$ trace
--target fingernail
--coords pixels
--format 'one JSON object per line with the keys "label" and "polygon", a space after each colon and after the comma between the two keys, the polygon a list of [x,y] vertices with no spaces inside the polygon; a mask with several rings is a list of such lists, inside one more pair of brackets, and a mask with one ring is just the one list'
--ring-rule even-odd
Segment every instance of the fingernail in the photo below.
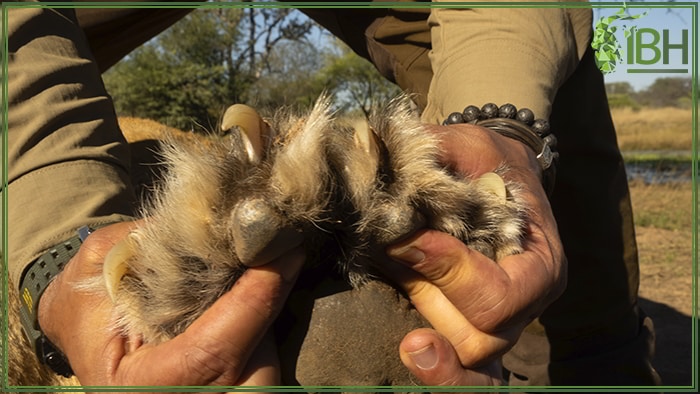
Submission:
{"label": "fingernail", "polygon": [[437,364],[438,360],[437,353],[434,346],[431,344],[417,351],[408,353],[414,363],[419,369],[426,370],[430,370],[434,368]]}
{"label": "fingernail", "polygon": [[390,249],[386,252],[392,257],[403,262],[411,264],[416,264],[424,260],[425,255],[420,249],[411,246],[394,249]]}

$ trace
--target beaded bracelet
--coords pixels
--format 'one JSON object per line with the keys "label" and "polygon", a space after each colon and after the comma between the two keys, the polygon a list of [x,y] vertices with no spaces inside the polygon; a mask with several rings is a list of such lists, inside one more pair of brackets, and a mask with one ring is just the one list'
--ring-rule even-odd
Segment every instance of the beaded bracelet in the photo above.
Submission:
{"label": "beaded bracelet", "polygon": [[542,170],[542,182],[547,194],[552,194],[555,178],[555,163],[558,159],[559,153],[555,151],[557,141],[555,136],[551,134],[549,122],[543,119],[535,119],[534,113],[529,109],[525,108],[518,110],[513,104],[504,104],[499,108],[496,104],[488,103],[481,108],[471,105],[465,108],[463,112],[453,112],[444,120],[443,125],[466,123],[482,126],[490,129],[502,135],[519,141],[530,147],[535,153]]}

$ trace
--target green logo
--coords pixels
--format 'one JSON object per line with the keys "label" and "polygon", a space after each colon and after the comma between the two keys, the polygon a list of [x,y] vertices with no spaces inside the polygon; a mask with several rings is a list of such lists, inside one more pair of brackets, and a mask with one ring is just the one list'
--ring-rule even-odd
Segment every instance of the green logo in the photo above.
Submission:
{"label": "green logo", "polygon": [[[623,58],[623,50],[615,35],[618,27],[611,25],[618,21],[638,19],[648,14],[646,12],[636,15],[628,15],[626,5],[615,14],[607,17],[602,17],[596,22],[593,39],[591,46],[595,51],[596,64],[603,74],[607,74],[614,71],[618,62]],[[624,36],[628,39],[636,32],[636,26],[628,27],[623,25]]]}
{"label": "green logo", "polygon": [[[681,64],[688,64],[688,55],[689,51],[688,46],[688,29],[681,30],[680,43],[671,43],[670,33],[668,29],[663,29],[660,35],[656,29],[646,28],[639,28],[627,37],[627,64],[652,65],[656,64],[661,60],[664,65],[669,65],[669,52],[672,50],[681,50]],[[645,53],[652,56],[644,57]],[[661,47],[657,46],[661,40]]]}

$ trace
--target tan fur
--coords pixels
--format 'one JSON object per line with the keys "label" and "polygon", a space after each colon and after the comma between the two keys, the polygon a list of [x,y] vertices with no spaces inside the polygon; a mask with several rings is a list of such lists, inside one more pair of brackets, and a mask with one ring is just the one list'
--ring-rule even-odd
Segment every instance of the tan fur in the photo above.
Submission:
{"label": "tan fur", "polygon": [[[161,158],[167,169],[164,175],[146,175],[141,193],[153,195],[142,211],[146,223],[131,234],[128,248],[134,248],[124,276],[114,292],[118,323],[125,334],[142,337],[145,342],[157,343],[179,334],[226,290],[246,269],[266,260],[287,243],[303,240],[310,258],[309,267],[335,264],[354,286],[383,294],[391,305],[392,290],[373,280],[378,275],[375,265],[382,260],[384,247],[424,227],[445,231],[496,260],[521,250],[520,242],[526,210],[520,200],[517,185],[507,184],[507,199],[445,169],[439,162],[439,139],[425,131],[405,98],[398,98],[372,114],[364,134],[358,135],[351,123],[335,119],[328,98],[322,97],[310,112],[300,114],[285,110],[264,117],[271,131],[258,142],[265,150],[252,158],[245,141],[236,129],[224,136],[202,136],[156,126],[130,128],[141,120],[121,120],[124,131],[133,148],[152,139],[164,139]],[[323,365],[323,347],[344,343],[348,360],[400,371],[381,378],[382,384],[411,384],[396,354],[387,355],[386,364],[363,360],[363,350],[338,337],[343,328],[311,319],[326,328],[310,327],[302,349],[314,349],[302,354],[299,360],[315,359],[320,363],[299,373],[305,376],[316,376],[327,367],[336,372],[338,364]],[[407,325],[390,334],[393,347],[409,329],[423,325],[413,310],[401,315]],[[370,338],[354,336],[368,348],[377,347],[378,334]],[[314,344],[309,338],[337,337],[334,343]],[[334,317],[335,308],[317,309]],[[321,384],[316,380],[300,382],[306,385]],[[360,381],[343,384],[381,384]],[[135,148],[135,161],[143,159]],[[343,354],[334,354],[334,360],[343,359]],[[316,308],[327,304],[318,299]],[[289,369],[283,362],[283,374]]]}
{"label": "tan fur", "polygon": [[[505,201],[475,183],[447,171],[438,162],[439,150],[437,137],[426,132],[404,98],[396,99],[371,116],[369,123],[378,152],[368,142],[358,143],[354,130],[333,118],[328,98],[322,97],[309,113],[299,115],[280,110],[267,119],[272,131],[260,161],[250,159],[240,133],[234,132],[224,137],[211,137],[208,143],[181,143],[181,139],[169,137],[164,145],[163,155],[168,171],[154,197],[144,210],[145,224],[131,235],[135,251],[116,296],[116,303],[125,333],[141,336],[147,342],[160,342],[181,332],[235,282],[247,266],[257,265],[271,243],[284,248],[279,238],[297,232],[304,240],[310,256],[320,263],[338,264],[356,286],[364,283],[376,272],[373,265],[380,261],[385,247],[422,227],[428,227],[448,232],[490,257],[500,259],[505,255],[519,252],[524,209],[518,201],[518,190],[509,185],[511,198]],[[337,250],[334,255],[319,255],[319,250]]]}
{"label": "tan fur", "polygon": [[[423,226],[446,232],[460,239],[466,244],[497,260],[521,251],[520,242],[525,213],[517,185],[505,184],[511,197],[504,201],[478,184],[445,169],[439,162],[439,137],[427,132],[410,108],[410,102],[405,98],[398,98],[389,103],[386,107],[374,112],[369,119],[369,126],[376,134],[380,160],[375,168],[367,169],[368,158],[362,147],[346,148],[353,145],[341,134],[336,135],[332,157],[343,171],[342,181],[359,218],[355,224],[355,237],[351,237],[352,243],[345,248],[352,251],[353,257],[346,264],[354,282],[360,283],[364,281],[373,259],[363,258],[372,255],[372,251],[383,251],[385,246],[407,236]],[[367,171],[373,171],[374,175],[368,183]],[[376,261],[381,257],[374,255]]]}

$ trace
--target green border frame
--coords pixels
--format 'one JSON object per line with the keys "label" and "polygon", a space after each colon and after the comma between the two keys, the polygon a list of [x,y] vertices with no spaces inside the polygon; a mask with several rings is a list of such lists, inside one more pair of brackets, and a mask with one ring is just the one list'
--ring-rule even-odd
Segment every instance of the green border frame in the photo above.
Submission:
{"label": "green border frame", "polygon": [[[414,386],[319,386],[291,387],[281,386],[263,387],[251,386],[243,388],[225,386],[219,388],[236,392],[247,392],[264,390],[270,392],[337,392],[341,390],[349,392],[371,391],[375,392],[420,391],[462,392],[467,389],[472,392],[536,392],[540,391],[585,392],[686,392],[698,390],[698,233],[697,229],[698,211],[698,94],[698,2],[643,2],[639,3],[611,2],[582,3],[578,2],[514,2],[504,3],[482,2],[418,3],[394,2],[256,2],[248,3],[216,2],[212,3],[190,2],[85,2],[78,3],[62,2],[20,2],[6,1],[1,4],[2,14],[2,86],[2,117],[0,122],[2,143],[2,192],[7,190],[7,118],[8,114],[7,91],[7,60],[8,46],[7,35],[8,9],[44,7],[57,8],[203,8],[242,7],[261,8],[390,8],[396,6],[403,8],[439,8],[462,7],[485,8],[599,8],[674,8],[691,9],[692,13],[692,62],[691,66],[693,107],[692,112],[693,153],[692,182],[693,186],[692,201],[693,206],[692,275],[692,357],[691,362],[692,380],[690,386],[621,386],[612,388],[605,386],[507,386],[503,387],[481,386],[456,387]],[[78,392],[105,391],[120,392],[133,391],[156,392],[168,391],[175,392],[192,392],[213,391],[211,386],[125,386],[121,387],[103,386],[62,387],[46,386],[8,386],[8,377],[5,372],[2,377],[2,392]],[[8,271],[6,261],[8,243],[7,238],[7,222],[8,202],[7,193],[3,192],[1,200],[2,251],[2,295],[3,311],[8,311]],[[3,313],[2,323],[4,343],[8,340],[6,327],[8,323],[7,313]],[[7,371],[8,353],[1,348],[2,352],[3,371]]]}

